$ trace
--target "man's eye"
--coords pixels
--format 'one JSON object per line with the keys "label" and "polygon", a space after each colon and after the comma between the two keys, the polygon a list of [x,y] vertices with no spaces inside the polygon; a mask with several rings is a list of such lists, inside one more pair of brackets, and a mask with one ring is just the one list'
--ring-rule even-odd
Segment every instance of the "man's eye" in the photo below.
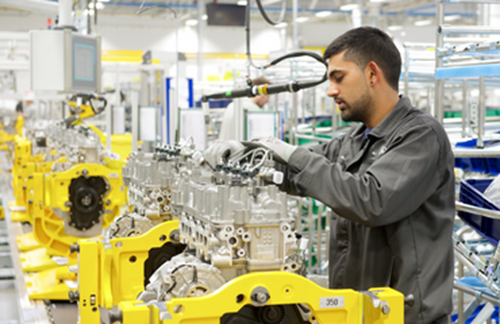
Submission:
{"label": "man's eye", "polygon": [[335,78],[336,82],[341,82],[343,78],[343,76],[339,76],[341,77],[337,77],[336,80]]}

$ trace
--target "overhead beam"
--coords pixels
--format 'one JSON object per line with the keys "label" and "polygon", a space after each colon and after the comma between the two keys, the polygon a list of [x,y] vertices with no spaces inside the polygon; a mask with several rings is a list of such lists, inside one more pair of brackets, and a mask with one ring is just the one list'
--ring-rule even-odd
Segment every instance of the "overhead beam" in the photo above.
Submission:
{"label": "overhead beam", "polygon": [[312,0],[309,6],[309,9],[312,10],[316,8],[318,1],[319,0]]}
{"label": "overhead beam", "polygon": [[416,9],[426,6],[435,4],[435,0],[412,0],[412,1],[393,3],[395,4],[390,4],[383,6],[383,11],[388,12],[398,12]]}
{"label": "overhead beam", "polygon": [[58,14],[59,6],[57,2],[55,2],[44,0],[26,0],[22,1],[16,0],[1,0],[0,3],[3,6],[23,10],[32,12],[49,13],[54,14]]}

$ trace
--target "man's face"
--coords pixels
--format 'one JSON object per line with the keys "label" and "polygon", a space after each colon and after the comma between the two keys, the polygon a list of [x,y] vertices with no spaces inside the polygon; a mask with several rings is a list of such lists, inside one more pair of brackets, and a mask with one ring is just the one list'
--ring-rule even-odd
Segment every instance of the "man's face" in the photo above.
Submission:
{"label": "man's face", "polygon": [[369,90],[368,81],[363,70],[355,63],[344,59],[344,52],[342,52],[329,58],[328,73],[330,83],[328,91],[328,96],[333,98],[339,106],[341,117],[344,121],[356,121],[365,122],[370,114],[372,99]]}

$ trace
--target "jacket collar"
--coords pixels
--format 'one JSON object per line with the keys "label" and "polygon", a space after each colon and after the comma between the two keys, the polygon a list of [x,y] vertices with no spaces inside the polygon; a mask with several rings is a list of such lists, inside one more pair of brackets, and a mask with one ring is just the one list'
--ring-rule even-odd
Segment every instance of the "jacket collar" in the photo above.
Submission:
{"label": "jacket collar", "polygon": [[[412,106],[409,98],[404,95],[399,95],[400,99],[396,105],[392,110],[368,135],[378,138],[382,138],[386,135],[392,133],[395,127],[399,124],[398,121],[402,119],[407,113]],[[366,127],[364,124],[360,124],[355,131],[351,133],[351,139],[365,133]]]}

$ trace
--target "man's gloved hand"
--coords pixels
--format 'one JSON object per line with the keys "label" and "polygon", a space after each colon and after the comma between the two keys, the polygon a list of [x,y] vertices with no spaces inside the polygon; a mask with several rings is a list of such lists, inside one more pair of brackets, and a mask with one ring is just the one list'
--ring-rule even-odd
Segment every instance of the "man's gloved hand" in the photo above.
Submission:
{"label": "man's gloved hand", "polygon": [[283,164],[287,164],[290,157],[297,147],[298,146],[291,145],[274,137],[268,137],[264,138],[260,138],[252,139],[252,141],[248,141],[242,142],[245,146],[250,147],[262,147],[268,149],[273,153],[273,157],[276,162]]}
{"label": "man's gloved hand", "polygon": [[222,140],[218,140],[203,152],[203,156],[205,161],[215,170],[216,165],[222,162],[227,162],[228,158],[235,153],[243,149],[245,147],[239,141],[233,140],[228,140],[226,141]]}

